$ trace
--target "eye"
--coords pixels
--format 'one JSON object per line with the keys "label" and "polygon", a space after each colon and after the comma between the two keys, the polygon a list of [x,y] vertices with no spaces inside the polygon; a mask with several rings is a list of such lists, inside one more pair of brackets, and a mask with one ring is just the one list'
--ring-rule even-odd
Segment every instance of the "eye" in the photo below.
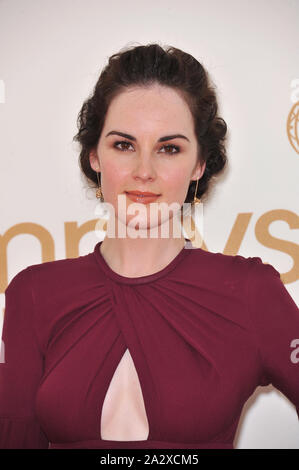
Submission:
{"label": "eye", "polygon": [[[130,142],[126,141],[116,141],[113,146],[115,148],[123,152],[128,150],[128,146],[132,145]],[[173,154],[181,152],[180,151],[180,147],[176,145],[172,144],[162,145],[161,149],[170,149],[173,151],[165,151],[161,153]],[[120,147],[117,146],[121,145],[120,146]],[[125,148],[123,146],[124,144]]]}
{"label": "eye", "polygon": [[169,145],[165,145],[161,147],[165,149],[171,149],[176,151],[166,152],[164,153],[168,153],[172,154],[175,153],[179,153],[180,149],[180,147],[176,145],[172,144],[167,144]]}
{"label": "eye", "polygon": [[124,150],[118,147],[117,146],[117,145],[124,144],[129,145],[133,145],[130,142],[126,141],[119,141],[115,142],[113,146],[115,146],[113,147],[119,149],[117,150],[125,151],[126,149]]}

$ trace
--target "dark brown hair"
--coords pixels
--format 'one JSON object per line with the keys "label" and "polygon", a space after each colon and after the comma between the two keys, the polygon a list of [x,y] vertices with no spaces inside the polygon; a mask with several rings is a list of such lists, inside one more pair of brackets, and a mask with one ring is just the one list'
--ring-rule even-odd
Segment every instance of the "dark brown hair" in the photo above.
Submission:
{"label": "dark brown hair", "polygon": [[[207,72],[201,64],[191,55],[177,48],[170,46],[164,48],[155,42],[147,45],[132,46],[121,50],[110,57],[107,64],[102,71],[91,95],[84,102],[78,115],[77,122],[78,132],[73,139],[79,142],[81,149],[79,159],[79,165],[88,182],[94,182],[98,186],[96,173],[90,166],[89,151],[97,146],[102,130],[109,105],[115,96],[131,86],[146,86],[156,83],[173,88],[185,98],[194,119],[194,129],[198,144],[198,161],[206,162],[206,170],[198,182],[197,198],[201,198],[203,194],[207,192],[210,179],[222,170],[227,162],[226,151],[224,143],[227,130],[227,126],[224,120],[217,116],[218,105],[215,91]],[[196,182],[191,180],[186,197],[185,202],[193,202]]]}

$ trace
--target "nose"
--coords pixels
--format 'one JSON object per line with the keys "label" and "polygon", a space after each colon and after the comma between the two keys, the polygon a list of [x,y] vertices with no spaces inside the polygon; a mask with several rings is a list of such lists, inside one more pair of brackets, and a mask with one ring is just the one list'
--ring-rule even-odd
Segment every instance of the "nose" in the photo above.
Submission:
{"label": "nose", "polygon": [[150,155],[141,155],[141,153],[138,157],[136,165],[133,170],[132,174],[133,178],[138,179],[144,181],[149,180],[153,181],[156,177],[156,171],[153,165],[153,163]]}

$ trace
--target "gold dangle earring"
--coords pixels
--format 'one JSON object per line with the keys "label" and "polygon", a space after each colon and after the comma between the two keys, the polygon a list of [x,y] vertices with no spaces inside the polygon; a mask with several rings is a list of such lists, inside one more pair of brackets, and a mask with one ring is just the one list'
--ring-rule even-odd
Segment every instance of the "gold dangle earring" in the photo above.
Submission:
{"label": "gold dangle earring", "polygon": [[195,205],[201,202],[201,199],[200,199],[196,197],[198,185],[198,180],[200,179],[197,179],[196,188],[195,190],[193,204]]}
{"label": "gold dangle earring", "polygon": [[196,246],[201,247],[203,243],[203,206],[201,202],[201,199],[196,197],[198,186],[198,180],[197,178],[196,188],[195,190],[193,203],[194,213],[195,237],[194,241]]}
{"label": "gold dangle earring", "polygon": [[96,172],[98,181],[98,188],[96,192],[96,198],[100,198],[102,202],[103,200],[103,195],[100,184],[99,179],[98,172]]}

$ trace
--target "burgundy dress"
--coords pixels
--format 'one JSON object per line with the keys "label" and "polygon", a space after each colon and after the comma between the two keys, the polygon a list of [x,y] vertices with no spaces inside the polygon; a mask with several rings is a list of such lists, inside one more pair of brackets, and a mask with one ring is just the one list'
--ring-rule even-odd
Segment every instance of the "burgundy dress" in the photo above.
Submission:
{"label": "burgundy dress", "polygon": [[[113,271],[102,256],[99,241],[89,254],[75,258],[57,260],[29,266],[15,275],[5,291],[6,307],[3,326],[4,361],[0,365],[0,448],[95,448],[99,449],[128,448],[165,448],[233,448],[233,442],[243,406],[258,386],[272,384],[294,404],[299,419],[299,362],[294,359],[292,340],[299,338],[299,309],[281,281],[279,272],[270,264],[263,264],[261,258],[225,255],[196,248],[189,242],[165,268],[153,274],[130,279]],[[100,419],[104,399],[115,370],[128,347],[140,381],[149,427],[149,439],[134,441],[116,441],[100,439]]]}

